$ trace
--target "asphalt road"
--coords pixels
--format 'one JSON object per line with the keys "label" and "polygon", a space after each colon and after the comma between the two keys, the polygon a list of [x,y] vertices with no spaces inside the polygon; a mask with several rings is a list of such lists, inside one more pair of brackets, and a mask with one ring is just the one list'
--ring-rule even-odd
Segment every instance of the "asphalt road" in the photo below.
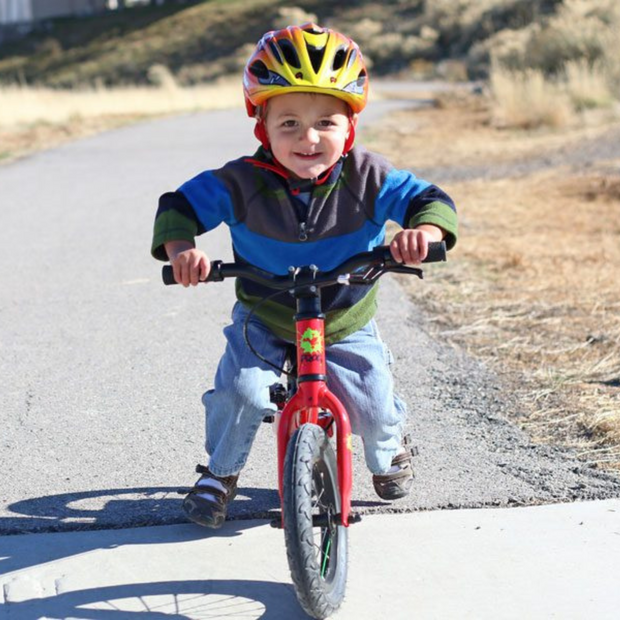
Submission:
{"label": "asphalt road", "polygon": [[[251,122],[238,110],[196,114],[145,123],[77,142],[0,167],[0,375],[1,475],[0,534],[183,523],[177,489],[194,483],[194,464],[204,461],[201,393],[208,388],[223,346],[222,330],[233,302],[233,284],[211,285],[190,290],[161,286],[158,264],[148,255],[157,197],[197,173],[255,149]],[[377,500],[357,449],[354,476],[354,507],[364,513],[490,506],[512,506],[620,497],[620,479],[582,463],[569,451],[533,444],[503,416],[516,406],[498,380],[484,367],[457,350],[433,340],[425,329],[425,319],[393,280],[387,278],[382,287],[379,326],[395,357],[394,370],[400,392],[410,407],[410,429],[419,448],[416,489],[411,496],[392,505]],[[240,482],[243,491],[230,512],[233,518],[263,517],[277,509],[274,436],[266,425],[261,431]],[[201,242],[212,258],[231,258],[226,229],[220,228]],[[366,123],[402,103],[376,103],[364,114]],[[428,266],[427,278],[439,274],[442,266]]]}

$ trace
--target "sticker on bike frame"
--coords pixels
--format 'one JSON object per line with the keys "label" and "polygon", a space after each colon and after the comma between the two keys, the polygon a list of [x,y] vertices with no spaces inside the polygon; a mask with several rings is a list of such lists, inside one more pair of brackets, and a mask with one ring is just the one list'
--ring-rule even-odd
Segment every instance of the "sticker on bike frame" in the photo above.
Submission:
{"label": "sticker on bike frame", "polygon": [[304,353],[311,354],[322,352],[324,347],[323,338],[321,332],[310,328],[307,328],[301,336],[300,339],[300,346]]}
{"label": "sticker on bike frame", "polygon": [[346,438],[346,446],[349,451],[351,451],[353,450],[353,446],[352,435],[350,432]]}

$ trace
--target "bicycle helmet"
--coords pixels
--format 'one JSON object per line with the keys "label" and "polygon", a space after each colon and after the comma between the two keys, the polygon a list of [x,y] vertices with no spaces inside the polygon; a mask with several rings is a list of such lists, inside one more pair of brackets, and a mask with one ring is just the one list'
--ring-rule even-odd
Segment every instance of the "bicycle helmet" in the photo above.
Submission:
{"label": "bicycle helmet", "polygon": [[292,92],[306,92],[332,95],[346,102],[354,114],[361,112],[366,105],[368,93],[368,81],[366,69],[360,49],[355,42],[336,31],[308,23],[301,26],[291,26],[280,30],[267,32],[261,39],[245,68],[243,80],[246,106],[249,117],[257,117],[257,108],[271,97]]}

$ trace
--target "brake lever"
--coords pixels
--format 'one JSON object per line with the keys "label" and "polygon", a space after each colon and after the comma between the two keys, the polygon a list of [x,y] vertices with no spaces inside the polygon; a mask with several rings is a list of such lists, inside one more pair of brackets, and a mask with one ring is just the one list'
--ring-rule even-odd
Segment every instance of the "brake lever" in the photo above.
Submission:
{"label": "brake lever", "polygon": [[351,273],[346,283],[341,281],[340,284],[354,284],[373,285],[385,272],[409,274],[417,276],[420,280],[424,278],[422,269],[397,263],[391,256],[386,258],[377,264],[373,265],[365,272],[360,274]]}
{"label": "brake lever", "polygon": [[400,264],[389,268],[389,273],[403,273],[415,275],[419,278],[424,279],[423,270],[418,268]]}
{"label": "brake lever", "polygon": [[373,284],[379,276],[375,276],[374,279],[370,279],[361,275],[351,275],[347,280],[346,285],[364,285],[369,286]]}

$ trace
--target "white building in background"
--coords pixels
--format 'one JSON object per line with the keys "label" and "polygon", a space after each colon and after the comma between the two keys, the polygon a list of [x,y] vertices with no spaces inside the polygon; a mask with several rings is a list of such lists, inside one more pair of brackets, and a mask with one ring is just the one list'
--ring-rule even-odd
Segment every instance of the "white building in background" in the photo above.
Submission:
{"label": "white building in background", "polygon": [[24,24],[55,17],[90,14],[105,10],[107,6],[107,0],[0,0],[0,25]]}
{"label": "white building in background", "polygon": [[32,15],[31,4],[29,1],[19,0],[0,0],[0,24],[9,24],[29,22],[32,21]]}

